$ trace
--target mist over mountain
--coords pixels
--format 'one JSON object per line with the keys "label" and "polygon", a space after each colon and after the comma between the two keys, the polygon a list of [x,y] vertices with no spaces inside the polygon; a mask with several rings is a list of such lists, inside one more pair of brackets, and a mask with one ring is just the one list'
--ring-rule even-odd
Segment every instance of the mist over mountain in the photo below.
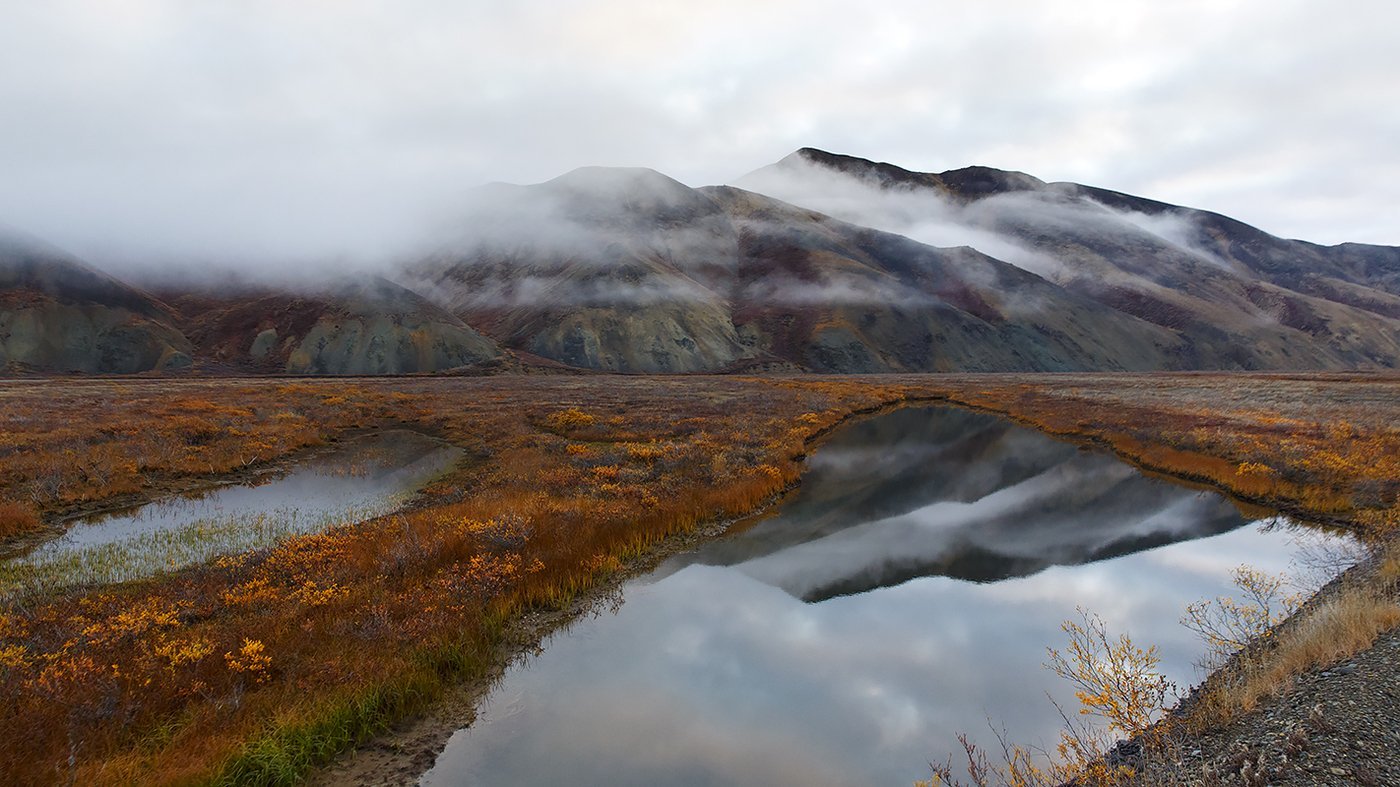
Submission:
{"label": "mist over mountain", "polygon": [[61,373],[124,373],[185,368],[191,364],[192,344],[174,325],[175,319],[169,307],[150,294],[124,284],[36,240],[13,234],[0,235],[0,369],[33,369]]}
{"label": "mist over mountain", "polygon": [[1186,342],[1182,368],[1347,368],[1395,365],[1400,337],[1400,248],[1349,244],[1330,247],[1282,239],[1223,216],[1073,183],[1046,183],[1024,174],[976,166],[942,173],[918,173],[857,158],[804,148],[774,165],[739,179],[741,185],[844,218],[938,245],[969,244],[1046,278],[1064,289],[1168,329]]}
{"label": "mist over mountain", "polygon": [[933,174],[805,148],[728,186],[692,188],[650,169],[582,168],[541,184],[482,186],[466,200],[452,234],[432,251],[385,262],[382,277],[356,270],[322,282],[169,280],[153,295],[96,272],[64,254],[15,240],[0,246],[0,362],[8,371],[114,373],[191,368],[196,372],[335,374],[425,373],[499,366],[502,356],[598,371],[641,373],[754,371],[871,372],[1395,368],[1400,360],[1400,248],[1357,244],[1327,246],[1282,239],[1223,216],[1073,183],[1047,183],[1026,174],[977,166]]}
{"label": "mist over mountain", "polygon": [[216,292],[195,290],[171,293],[168,298],[203,363],[236,372],[353,375],[399,374],[440,371],[479,364],[501,354],[497,346],[450,313],[409,290],[377,276],[360,280],[332,282],[315,288],[286,290],[256,285],[230,285]]}

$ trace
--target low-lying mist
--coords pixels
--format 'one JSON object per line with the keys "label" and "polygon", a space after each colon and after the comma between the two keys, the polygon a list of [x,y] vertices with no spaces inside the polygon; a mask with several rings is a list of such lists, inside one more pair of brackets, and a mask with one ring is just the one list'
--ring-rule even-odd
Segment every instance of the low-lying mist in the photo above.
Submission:
{"label": "low-lying mist", "polygon": [[1072,273],[1054,255],[1026,238],[1042,230],[1092,234],[1140,236],[1137,240],[1160,245],[1219,266],[1226,265],[1201,244],[1200,231],[1189,216],[1167,211],[1155,214],[1115,210],[1096,201],[1056,188],[999,193],[966,203],[941,195],[931,187],[879,183],[827,167],[795,155],[776,165],[750,173],[735,182],[741,187],[857,224],[897,234],[937,247],[967,246],[1053,281]]}

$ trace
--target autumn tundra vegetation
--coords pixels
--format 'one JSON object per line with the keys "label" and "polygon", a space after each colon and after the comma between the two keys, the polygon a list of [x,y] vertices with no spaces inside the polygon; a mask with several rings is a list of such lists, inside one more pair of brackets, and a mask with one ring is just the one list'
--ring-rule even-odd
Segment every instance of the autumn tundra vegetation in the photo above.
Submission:
{"label": "autumn tundra vegetation", "polygon": [[[1145,469],[1215,487],[1240,501],[1383,541],[1400,522],[1400,430],[1395,425],[1400,379],[1390,375],[998,375],[752,378],[575,376],[284,380],[39,380],[0,384],[0,538],[13,555],[81,515],[224,482],[264,477],[335,441],[386,428],[410,428],[461,447],[465,457],[395,513],[276,540],[263,547],[117,584],[10,586],[0,611],[0,771],[16,783],[285,783],[433,701],[453,685],[485,674],[513,655],[505,644],[524,612],[564,607],[673,536],[755,512],[798,481],[801,460],[835,425],[858,414],[914,402],[945,401],[999,412],[1067,439],[1106,447]],[[1151,675],[1152,651],[1109,636],[1089,617],[1066,631],[1072,643],[1056,669],[1083,679],[1099,710],[1116,714],[1123,703],[1083,670],[1106,652]],[[1113,734],[1139,734],[1160,716],[1160,698],[1148,694],[1125,721],[1106,714]],[[1392,621],[1373,592],[1356,645]],[[1212,714],[1223,719],[1248,700],[1222,693]],[[1102,750],[1075,751],[1070,737],[1067,761],[1083,766]]]}

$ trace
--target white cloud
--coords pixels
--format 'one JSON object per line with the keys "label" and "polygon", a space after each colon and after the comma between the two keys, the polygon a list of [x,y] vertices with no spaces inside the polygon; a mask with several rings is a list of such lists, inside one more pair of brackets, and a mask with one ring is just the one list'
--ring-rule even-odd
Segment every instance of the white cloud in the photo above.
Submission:
{"label": "white cloud", "polygon": [[1392,153],[1400,128],[1400,51],[1391,45],[1400,7],[1363,1],[1323,7],[1297,0],[1131,5],[1100,0],[1065,8],[1036,2],[930,3],[906,0],[857,9],[833,0],[693,3],[622,0],[498,3],[326,1],[301,3],[58,0],[11,5],[0,27],[0,219],[99,259],[374,256],[416,237],[427,215],[471,185],[492,180],[535,182],[585,164],[651,166],[694,185],[725,181],[807,144],[933,171],[979,163],[1097,185],[1226,213],[1278,234],[1324,241],[1400,242],[1391,219],[1400,207],[1400,161]]}

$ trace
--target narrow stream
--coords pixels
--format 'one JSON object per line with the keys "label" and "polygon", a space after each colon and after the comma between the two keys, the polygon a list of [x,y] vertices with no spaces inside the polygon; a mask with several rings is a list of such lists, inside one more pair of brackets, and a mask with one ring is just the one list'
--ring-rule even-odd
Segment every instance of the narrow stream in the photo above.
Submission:
{"label": "narrow stream", "polygon": [[1182,686],[1195,682],[1202,645],[1178,621],[1188,602],[1230,592],[1229,570],[1243,563],[1272,572],[1298,569],[1293,558],[1346,547],[1342,540],[1298,528],[1251,521],[1220,496],[1145,477],[1109,455],[1084,451],[989,415],[948,408],[905,409],[845,427],[811,456],[801,487],[775,514],[663,565],[624,587],[625,603],[552,637],[542,654],[511,669],[486,703],[475,725],[457,732],[421,783],[429,785],[810,785],[911,784],[956,750],[960,731],[982,744],[995,743],[989,723],[1019,742],[1052,748],[1061,722],[1051,698],[1074,714],[1073,692],[1043,666],[1046,647],[1063,645],[1060,623],[1082,606],[1102,616],[1112,630],[1160,647],[1165,673]]}
{"label": "narrow stream", "polygon": [[63,535],[40,545],[28,553],[0,563],[0,595],[81,584],[123,581],[208,560],[216,556],[268,545],[289,535],[316,531],[385,514],[402,505],[418,489],[459,460],[463,451],[424,435],[406,430],[386,430],[348,440],[299,464],[283,476],[177,496],[74,523]]}

